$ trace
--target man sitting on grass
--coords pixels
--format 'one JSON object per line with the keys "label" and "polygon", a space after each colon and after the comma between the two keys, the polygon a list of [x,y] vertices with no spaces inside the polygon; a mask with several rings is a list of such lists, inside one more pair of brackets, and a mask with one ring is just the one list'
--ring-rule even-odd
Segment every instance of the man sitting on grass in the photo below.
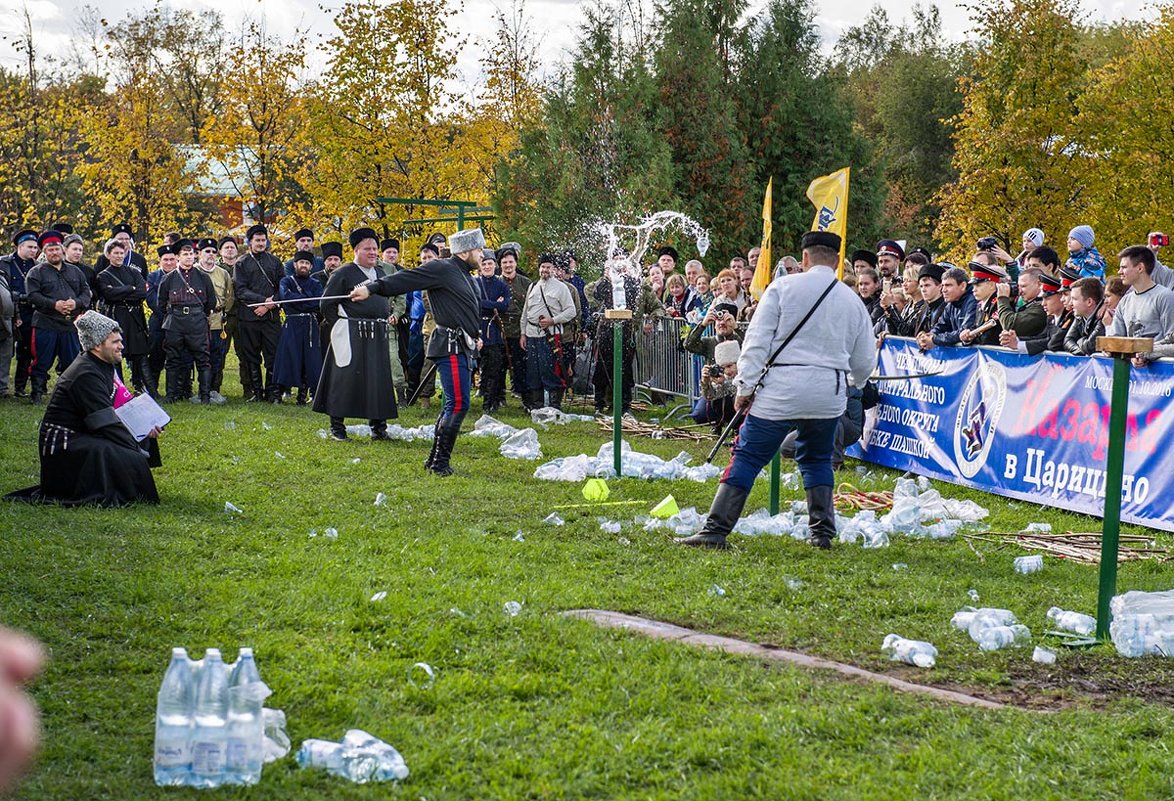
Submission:
{"label": "man sitting on grass", "polygon": [[51,502],[71,506],[90,504],[109,507],[141,502],[156,503],[160,500],[149,468],[159,464],[155,441],[161,430],[153,428],[146,441],[149,452],[132,435],[115,412],[115,406],[130,399],[130,394],[117,375],[116,365],[122,360],[123,337],[115,320],[90,310],[75,322],[83,352],[63,371],[50,397],[40,428],[39,440],[41,484],[9,494],[9,499],[33,502]]}

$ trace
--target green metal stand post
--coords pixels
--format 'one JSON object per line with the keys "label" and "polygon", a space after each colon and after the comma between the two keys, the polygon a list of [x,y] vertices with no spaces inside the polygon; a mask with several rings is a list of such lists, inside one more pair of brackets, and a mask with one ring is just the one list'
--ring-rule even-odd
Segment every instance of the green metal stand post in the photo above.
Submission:
{"label": "green metal stand post", "polygon": [[1109,640],[1110,602],[1116,591],[1120,521],[1130,372],[1130,354],[1114,354],[1108,450],[1107,455],[1102,545],[1100,564],[1096,639],[1103,641]]}
{"label": "green metal stand post", "polygon": [[781,457],[777,450],[772,459],[770,467],[770,505],[769,503],[770,514],[773,516],[779,513],[780,500],[781,466]]}
{"label": "green metal stand post", "polygon": [[612,367],[613,395],[613,453],[614,467],[617,478],[622,477],[622,353],[623,325],[622,320],[616,320],[613,325],[613,363]]}

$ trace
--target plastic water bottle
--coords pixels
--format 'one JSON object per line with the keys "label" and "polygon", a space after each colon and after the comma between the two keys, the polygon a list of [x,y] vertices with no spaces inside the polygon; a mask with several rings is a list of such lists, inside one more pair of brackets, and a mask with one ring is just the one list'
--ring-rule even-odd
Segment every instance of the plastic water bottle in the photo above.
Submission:
{"label": "plastic water bottle", "polygon": [[205,654],[203,668],[196,688],[194,706],[195,729],[192,739],[192,755],[191,786],[205,788],[218,787],[225,779],[227,727],[227,704],[228,670],[222,659],[219,649],[209,648]]}
{"label": "plastic water bottle", "polygon": [[179,786],[187,783],[191,768],[191,741],[193,720],[191,710],[194,686],[191,668],[186,650],[180,647],[172,648],[171,660],[158,693],[157,700],[154,764],[154,779],[158,786]]}
{"label": "plastic water bottle", "polygon": [[295,758],[301,768],[322,768],[333,774],[338,775],[360,784],[370,781],[378,770],[378,760],[375,755],[362,751],[349,750],[339,743],[315,739],[311,739],[303,742]]}
{"label": "plastic water bottle", "polygon": [[612,294],[612,308],[617,309],[624,309],[628,307],[624,282],[624,275],[617,270],[613,270],[611,274]]}
{"label": "plastic water bottle", "polygon": [[1030,631],[1027,627],[1019,624],[1008,626],[995,625],[986,627],[977,632],[977,637],[972,629],[972,635],[978,644],[980,650],[986,652],[1002,649],[1017,644],[1023,643],[1030,640]]}
{"label": "plastic water bottle", "polygon": [[1063,610],[1058,607],[1051,607],[1046,614],[1047,618],[1053,621],[1058,629],[1073,632],[1084,635],[1090,635],[1096,631],[1096,620],[1091,616],[1076,612]]}
{"label": "plastic water bottle", "polygon": [[1042,555],[1033,555],[1031,556],[1023,556],[1014,558],[1014,570],[1018,573],[1025,574],[1029,574],[1041,571],[1043,568],[1043,559]]}
{"label": "plastic water bottle", "polygon": [[982,619],[990,625],[1011,625],[1017,622],[1015,615],[1010,610],[986,607],[982,608],[976,608],[972,606],[965,606],[953,616],[951,622],[954,627],[960,630],[969,632],[976,620]]}
{"label": "plastic water bottle", "polygon": [[361,751],[375,756],[377,760],[377,767],[373,776],[377,781],[402,780],[408,777],[409,771],[405,761],[397,749],[385,742],[362,730],[352,729],[347,732],[342,741],[344,749]]}
{"label": "plastic water bottle", "polygon": [[262,741],[263,735],[263,701],[269,694],[268,688],[262,683],[251,647],[242,649],[228,681],[228,694],[225,763],[225,783],[251,785],[260,780],[263,763]]}
{"label": "plastic water bottle", "polygon": [[916,641],[903,638],[896,634],[888,634],[884,640],[882,646],[882,652],[890,656],[891,661],[899,661],[919,667],[926,668],[934,667],[938,651],[932,644],[922,641]]}

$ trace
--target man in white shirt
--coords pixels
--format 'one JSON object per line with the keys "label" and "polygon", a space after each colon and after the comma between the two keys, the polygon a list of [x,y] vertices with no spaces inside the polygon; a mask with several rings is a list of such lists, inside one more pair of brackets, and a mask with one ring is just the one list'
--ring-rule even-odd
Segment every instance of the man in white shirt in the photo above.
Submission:
{"label": "man in white shirt", "polygon": [[732,461],[723,475],[704,528],[697,534],[677,541],[694,547],[727,548],[726,538],[739,518],[756,476],[772,458],[789,432],[798,430],[797,459],[807,497],[812,545],[829,549],[835,530],[833,455],[837,423],[845,411],[849,383],[862,388],[876,364],[875,340],[869,315],[853,291],[835,277],[841,237],[827,232],[809,232],[803,236],[802,272],[777,278],[767,288],[746,334],[738,366],[736,408],[747,413],[734,445]]}
{"label": "man in white shirt", "polygon": [[554,256],[543,253],[539,260],[539,280],[529,287],[523,310],[520,346],[525,350],[527,383],[523,402],[528,410],[543,406],[543,390],[550,390],[550,406],[560,408],[567,383],[562,356],[562,348],[570,344],[562,341],[563,326],[575,318],[577,311],[569,285],[554,277]]}

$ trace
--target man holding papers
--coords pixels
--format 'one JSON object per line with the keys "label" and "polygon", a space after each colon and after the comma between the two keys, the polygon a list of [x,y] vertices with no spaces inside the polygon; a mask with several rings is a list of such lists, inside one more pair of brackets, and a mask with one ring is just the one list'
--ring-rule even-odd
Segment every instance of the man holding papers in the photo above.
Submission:
{"label": "man holding papers", "polygon": [[115,320],[90,310],[75,321],[83,351],[61,375],[51,395],[39,431],[41,485],[9,494],[8,499],[78,505],[120,506],[138,502],[158,503],[159,498],[149,467],[159,465],[155,439],[161,434],[158,425],[148,429],[140,443],[114,409],[129,400],[130,394],[118,379],[116,365],[122,360],[122,334]]}

